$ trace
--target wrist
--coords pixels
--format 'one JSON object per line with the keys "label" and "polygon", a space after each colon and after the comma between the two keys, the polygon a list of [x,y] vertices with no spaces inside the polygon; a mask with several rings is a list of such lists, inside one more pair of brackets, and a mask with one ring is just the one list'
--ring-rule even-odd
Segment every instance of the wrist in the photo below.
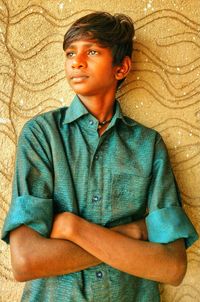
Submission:
{"label": "wrist", "polygon": [[74,240],[77,234],[79,226],[78,225],[81,218],[78,216],[70,212],[65,212],[64,216],[64,220],[62,234],[63,239],[71,241],[75,241]]}
{"label": "wrist", "polygon": [[56,239],[61,239],[73,241],[73,239],[76,234],[78,229],[77,225],[80,218],[74,214],[69,212],[58,213],[54,218],[54,220],[50,237]]}
{"label": "wrist", "polygon": [[69,240],[78,245],[80,245],[80,239],[84,237],[85,237],[85,235],[89,233],[91,223],[84,219],[78,216],[75,216],[74,214],[73,221],[71,224],[71,229],[69,234],[68,232],[68,240]]}

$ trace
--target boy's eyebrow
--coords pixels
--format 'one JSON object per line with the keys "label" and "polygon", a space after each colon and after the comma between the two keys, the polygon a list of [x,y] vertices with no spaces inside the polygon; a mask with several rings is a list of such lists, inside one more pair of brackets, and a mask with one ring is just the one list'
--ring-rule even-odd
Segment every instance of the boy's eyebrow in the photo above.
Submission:
{"label": "boy's eyebrow", "polygon": [[[91,47],[93,46],[101,48],[103,47],[98,43],[96,42],[88,42],[86,43],[85,43],[81,46],[84,47]],[[67,48],[67,49],[71,48],[69,49],[76,49],[78,46],[77,45],[72,43],[73,44],[70,44]]]}

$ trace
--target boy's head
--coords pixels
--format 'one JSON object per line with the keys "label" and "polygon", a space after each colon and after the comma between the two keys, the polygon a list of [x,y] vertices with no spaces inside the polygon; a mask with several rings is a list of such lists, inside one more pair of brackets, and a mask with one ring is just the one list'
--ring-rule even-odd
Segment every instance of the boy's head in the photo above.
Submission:
{"label": "boy's head", "polygon": [[[133,49],[134,28],[132,20],[127,16],[123,14],[118,14],[112,15],[106,12],[95,12],[82,17],[74,22],[68,30],[64,36],[63,47],[64,51],[69,47],[71,43],[80,40],[88,39],[97,41],[101,46],[105,47],[110,49],[113,57],[113,66],[120,65],[125,57],[127,56],[131,58]],[[122,83],[124,79],[118,82],[118,86]]]}

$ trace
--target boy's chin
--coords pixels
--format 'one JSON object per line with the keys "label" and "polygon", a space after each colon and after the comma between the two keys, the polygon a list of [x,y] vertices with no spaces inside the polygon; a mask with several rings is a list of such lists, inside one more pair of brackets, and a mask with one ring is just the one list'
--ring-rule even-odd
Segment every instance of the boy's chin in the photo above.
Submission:
{"label": "boy's chin", "polygon": [[94,96],[95,92],[94,94],[94,91],[81,89],[73,89],[74,93],[81,96],[85,97]]}
{"label": "boy's chin", "polygon": [[74,93],[79,95],[86,96],[89,94],[90,94],[90,90],[85,88],[86,87],[81,87],[81,85],[70,85],[70,86]]}

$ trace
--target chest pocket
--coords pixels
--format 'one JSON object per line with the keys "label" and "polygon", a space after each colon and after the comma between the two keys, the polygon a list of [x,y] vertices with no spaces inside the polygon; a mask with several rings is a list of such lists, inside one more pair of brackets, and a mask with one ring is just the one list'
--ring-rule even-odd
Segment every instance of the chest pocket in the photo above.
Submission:
{"label": "chest pocket", "polygon": [[112,178],[111,191],[111,198],[112,216],[112,220],[120,219],[131,215],[134,221],[143,217],[146,211],[147,203],[148,188],[150,183],[151,177],[146,177],[125,173],[120,174],[113,174]]}

